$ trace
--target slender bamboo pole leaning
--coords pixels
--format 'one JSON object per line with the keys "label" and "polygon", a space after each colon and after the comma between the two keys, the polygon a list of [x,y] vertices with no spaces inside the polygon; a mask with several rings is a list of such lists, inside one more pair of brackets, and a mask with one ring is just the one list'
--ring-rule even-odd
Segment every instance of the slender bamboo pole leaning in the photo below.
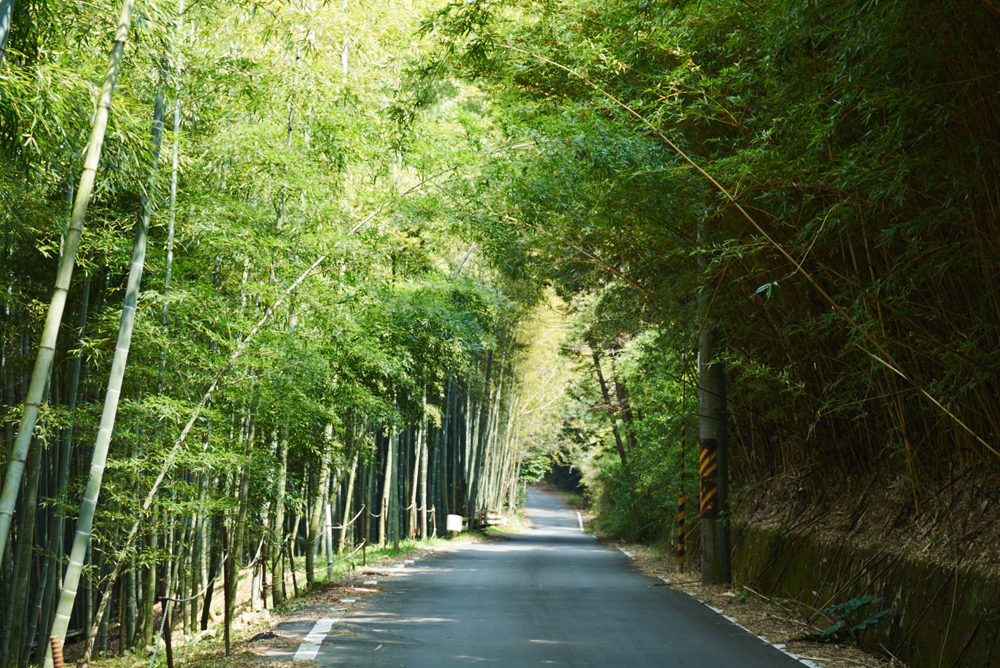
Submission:
{"label": "slender bamboo pole leaning", "polygon": [[[82,375],[82,353],[74,357],[68,392],[69,423],[65,436],[60,445],[61,450],[59,455],[55,499],[62,499],[68,485],[75,429],[76,410],[78,401],[79,387]],[[91,289],[91,275],[85,274],[77,327],[77,340],[80,345],[85,337]],[[65,517],[63,511],[57,508],[52,533],[55,541],[50,541],[54,546],[52,560],[58,560],[64,553],[64,533]],[[49,631],[52,621],[47,609],[42,617],[42,640],[50,637]],[[56,606],[58,594],[54,585],[50,605]],[[50,577],[58,577],[60,573],[58,569],[54,568]]]}
{"label": "slender bamboo pole leaning", "polygon": [[[62,583],[60,598],[50,634],[64,642],[78,588],[90,535],[117,412],[118,404],[131,341],[140,284],[144,267],[152,202],[148,194],[142,198],[142,216],[137,227],[117,341],[104,400],[104,405],[93,453],[89,479],[84,493],[68,564]],[[162,92],[158,91],[154,107],[153,136],[153,148],[151,157],[150,192],[155,184],[155,167],[158,161],[163,128],[164,104]],[[51,666],[51,646],[46,654],[45,667]]]}
{"label": "slender bamboo pole leaning", "polygon": [[94,118],[88,149],[58,267],[56,280],[25,402],[2,492],[0,492],[0,555],[5,551],[15,504],[45,388],[52,366],[57,338],[65,306],[83,226],[93,190],[109,116],[114,89],[117,82],[134,7],[135,0],[124,0],[114,39],[108,67]]}

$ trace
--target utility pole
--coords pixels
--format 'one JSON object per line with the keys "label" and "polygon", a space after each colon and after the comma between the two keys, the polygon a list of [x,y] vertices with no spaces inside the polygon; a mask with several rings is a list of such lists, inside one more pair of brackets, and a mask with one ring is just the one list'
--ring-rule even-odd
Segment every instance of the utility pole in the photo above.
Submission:
{"label": "utility pole", "polygon": [[[731,558],[728,495],[729,474],[727,432],[727,408],[724,364],[714,359],[718,351],[719,335],[718,328],[709,324],[709,290],[705,284],[707,261],[703,255],[698,258],[703,284],[698,296],[698,304],[702,322],[698,343],[699,392],[699,455],[701,542],[701,579],[704,584],[720,584],[731,582]],[[703,221],[698,226],[698,242],[703,249],[708,223]]]}

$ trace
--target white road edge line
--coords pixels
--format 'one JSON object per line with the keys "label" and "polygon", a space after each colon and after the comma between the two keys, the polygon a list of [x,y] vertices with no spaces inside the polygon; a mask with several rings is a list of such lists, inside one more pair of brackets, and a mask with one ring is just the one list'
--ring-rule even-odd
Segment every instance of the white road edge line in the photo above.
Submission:
{"label": "white road edge line", "polygon": [[[765,643],[773,647],[784,654],[810,668],[823,668],[823,665],[807,659],[802,658],[786,650],[784,643],[771,643],[762,635],[755,636]],[[695,597],[695,592],[683,592],[683,590],[677,590],[688,595],[728,621],[753,636],[755,634],[745,627],[740,624],[736,618],[724,614],[723,610],[714,607]],[[629,557],[633,555],[619,547],[618,549]],[[670,579],[659,577],[666,584],[670,585]]]}
{"label": "white road edge line", "polygon": [[[801,663],[809,668],[823,668],[823,665],[807,659],[802,658],[795,654],[787,651],[785,643],[771,643],[763,636],[757,636],[757,638],[791,658]],[[723,610],[714,607],[701,600],[696,598],[697,601],[736,626],[742,629],[751,635],[755,635],[750,630],[738,623],[736,618],[724,614]],[[694,598],[694,592],[688,594]]]}
{"label": "white road edge line", "polygon": [[339,616],[338,619],[322,619],[318,620],[309,634],[305,636],[302,643],[298,648],[292,660],[314,660],[320,650],[321,644],[324,639],[330,632],[334,624],[339,620]]}

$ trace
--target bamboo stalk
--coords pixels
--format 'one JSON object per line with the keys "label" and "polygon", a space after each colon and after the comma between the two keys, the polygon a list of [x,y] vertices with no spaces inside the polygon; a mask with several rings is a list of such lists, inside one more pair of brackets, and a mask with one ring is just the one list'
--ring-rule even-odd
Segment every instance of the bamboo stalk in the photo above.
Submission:
{"label": "bamboo stalk", "polygon": [[305,554],[305,561],[307,581],[307,585],[310,589],[315,582],[315,556],[326,498],[326,489],[329,478],[329,461],[324,452],[321,457],[319,473],[317,477],[313,498],[310,509]]}
{"label": "bamboo stalk", "polygon": [[288,452],[288,427],[283,425],[279,430],[278,447],[279,470],[273,531],[276,542],[276,548],[273,553],[272,568],[272,599],[274,607],[282,604],[284,600],[284,534],[285,512],[284,508],[287,482]]}
{"label": "bamboo stalk", "polygon": [[6,53],[12,19],[13,4],[13,0],[0,0],[0,67],[2,67],[3,61]]}
{"label": "bamboo stalk", "polygon": [[390,428],[386,442],[386,452],[384,462],[384,471],[378,530],[378,543],[379,547],[384,547],[386,543],[388,523],[388,515],[387,511],[390,504],[390,497],[393,466],[393,448],[392,444],[395,439],[395,434],[394,429]]}
{"label": "bamboo stalk", "polygon": [[420,428],[422,436],[422,446],[420,450],[419,471],[420,478],[419,483],[420,491],[420,538],[425,540],[428,536],[428,510],[427,506],[428,502],[428,450],[431,440],[427,429],[426,412],[427,401],[425,392],[423,398],[423,412],[421,418]]}
{"label": "bamboo stalk", "polygon": [[[64,641],[83,568],[86,548],[89,541],[117,412],[118,404],[130,346],[138,297],[144,266],[152,204],[148,196],[143,198],[143,213],[137,227],[127,284],[125,300],[121,315],[118,337],[105,395],[104,405],[91,463],[89,479],[84,493],[68,566],[62,582],[61,593],[51,633]],[[158,90],[154,111],[152,136],[153,148],[151,160],[150,191],[155,184],[155,168],[158,158],[163,126],[164,106],[162,95]],[[47,655],[45,665],[51,667],[51,656]],[[131,17],[131,6],[127,14]]]}
{"label": "bamboo stalk", "polygon": [[108,121],[114,89],[117,82],[134,7],[135,0],[124,0],[115,35],[108,67],[94,118],[88,149],[58,267],[55,287],[48,311],[28,391],[25,399],[22,417],[15,440],[13,456],[8,466],[0,501],[0,555],[5,549],[14,507],[30,445],[43,398],[44,391],[52,366],[57,338],[67,297],[87,210],[91,197]]}
{"label": "bamboo stalk", "polygon": [[338,555],[342,554],[344,550],[347,532],[349,528],[348,523],[351,517],[357,469],[358,468],[359,454],[356,453],[353,459],[348,482],[348,486],[343,507],[343,512],[341,524],[342,526],[338,539],[338,547],[337,551]]}
{"label": "bamboo stalk", "polygon": [[42,449],[39,444],[30,453],[29,472],[22,512],[23,516],[20,527],[18,564],[20,565],[14,587],[12,618],[8,618],[10,625],[10,644],[7,655],[12,663],[19,664],[22,642],[30,642],[23,630],[23,624],[27,619],[28,596],[28,588],[31,577],[31,565],[35,534],[37,511],[37,500],[40,474]]}

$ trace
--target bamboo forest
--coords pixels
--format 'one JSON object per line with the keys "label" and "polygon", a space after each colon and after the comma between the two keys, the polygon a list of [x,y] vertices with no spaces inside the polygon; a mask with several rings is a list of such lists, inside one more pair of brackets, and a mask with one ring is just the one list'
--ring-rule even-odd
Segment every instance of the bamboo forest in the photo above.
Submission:
{"label": "bamboo forest", "polygon": [[1000,13],[994,0],[221,0],[0,1],[0,668],[99,664],[123,656],[174,666],[171,636],[237,645],[246,611],[285,610],[358,567],[457,539],[450,515],[488,542],[500,523],[524,521],[529,488],[557,490],[579,509],[579,527],[614,545],[646,545],[675,576],[809,608],[807,624],[896,666],[1000,666]]}

